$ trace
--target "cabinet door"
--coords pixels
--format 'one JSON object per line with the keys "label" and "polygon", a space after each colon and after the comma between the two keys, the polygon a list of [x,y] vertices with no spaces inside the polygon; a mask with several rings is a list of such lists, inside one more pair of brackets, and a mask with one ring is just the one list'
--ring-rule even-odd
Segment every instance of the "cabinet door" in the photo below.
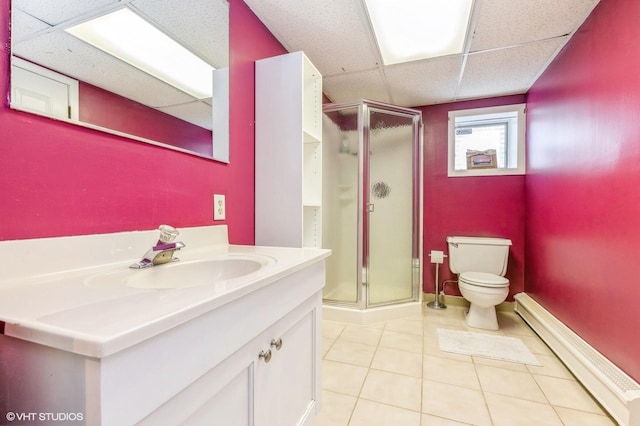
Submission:
{"label": "cabinet door", "polygon": [[177,424],[184,425],[231,426],[250,426],[254,425],[252,404],[254,399],[254,371],[257,360],[256,351],[256,342],[252,341],[221,363],[215,367],[144,419],[139,425]]}
{"label": "cabinet door", "polygon": [[228,383],[187,419],[180,424],[195,426],[199,425],[206,426],[218,425],[223,426],[231,425],[246,426],[253,424],[250,418],[251,384],[251,368],[245,368],[233,379]]}
{"label": "cabinet door", "polygon": [[298,315],[295,322],[291,325],[291,318],[288,323],[282,322],[273,328],[272,337],[264,351],[271,350],[271,356],[269,362],[261,360],[256,367],[256,425],[283,426],[301,425],[315,407],[317,398],[316,391],[316,372],[317,364],[315,336],[316,311],[313,309],[302,316]]}

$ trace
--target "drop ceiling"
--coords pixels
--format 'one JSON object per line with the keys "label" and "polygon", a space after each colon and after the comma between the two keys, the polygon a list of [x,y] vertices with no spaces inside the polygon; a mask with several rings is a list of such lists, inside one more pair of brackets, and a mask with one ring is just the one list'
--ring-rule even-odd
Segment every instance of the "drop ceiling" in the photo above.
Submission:
{"label": "drop ceiling", "polygon": [[[494,96],[525,93],[593,10],[599,0],[475,0],[464,54],[386,66],[382,63],[362,0],[244,0],[289,52],[303,50],[323,75],[323,90],[333,103],[363,98],[405,106],[418,106]],[[125,85],[122,76],[133,71],[131,67],[80,42],[62,31],[65,24],[110,8],[130,5],[216,67],[227,66],[228,34],[227,0],[59,0],[55,1],[13,0],[13,49],[19,56],[174,115],[210,128],[211,116],[210,99],[197,100],[141,72]]]}
{"label": "drop ceiling", "polygon": [[245,0],[245,2],[289,52],[303,50],[323,75],[323,91],[333,103],[363,98],[409,107],[496,96],[526,93],[596,6],[599,0],[475,0],[465,50],[462,54],[387,66],[383,64],[362,0]]}

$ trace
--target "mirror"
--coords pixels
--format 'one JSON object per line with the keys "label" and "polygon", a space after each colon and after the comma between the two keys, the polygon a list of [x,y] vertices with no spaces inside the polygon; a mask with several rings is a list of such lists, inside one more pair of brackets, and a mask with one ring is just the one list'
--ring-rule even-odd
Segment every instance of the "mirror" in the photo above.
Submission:
{"label": "mirror", "polygon": [[[12,19],[11,36],[12,45],[11,102],[12,108],[57,118],[61,120],[212,159],[228,162],[228,98],[229,2],[225,0],[61,0],[51,1],[13,0],[11,8]],[[65,30],[77,24],[122,9],[128,8],[213,67],[211,81],[213,88],[212,95],[192,95],[113,56],[72,35]],[[69,103],[57,108],[55,98],[60,98]]]}

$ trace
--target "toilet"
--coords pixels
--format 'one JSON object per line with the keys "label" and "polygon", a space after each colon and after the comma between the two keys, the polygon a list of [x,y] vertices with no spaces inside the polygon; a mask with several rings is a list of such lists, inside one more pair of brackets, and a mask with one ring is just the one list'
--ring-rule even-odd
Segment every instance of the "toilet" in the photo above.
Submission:
{"label": "toilet", "polygon": [[471,304],[465,321],[469,327],[491,330],[499,330],[495,307],[506,299],[509,292],[509,280],[504,277],[507,267],[509,248],[512,244],[511,240],[499,238],[450,236],[446,238],[449,251],[449,266],[452,273],[458,274],[458,283],[461,294]]}

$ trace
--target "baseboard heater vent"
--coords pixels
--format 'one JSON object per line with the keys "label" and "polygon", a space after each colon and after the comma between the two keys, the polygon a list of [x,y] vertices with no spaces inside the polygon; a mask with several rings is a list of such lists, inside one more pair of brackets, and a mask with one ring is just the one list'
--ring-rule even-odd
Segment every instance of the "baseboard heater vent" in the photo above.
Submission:
{"label": "baseboard heater vent", "polygon": [[558,319],[525,293],[515,294],[516,305],[515,310],[556,354],[567,367],[620,425],[631,426],[640,426],[640,385],[566,326]]}

